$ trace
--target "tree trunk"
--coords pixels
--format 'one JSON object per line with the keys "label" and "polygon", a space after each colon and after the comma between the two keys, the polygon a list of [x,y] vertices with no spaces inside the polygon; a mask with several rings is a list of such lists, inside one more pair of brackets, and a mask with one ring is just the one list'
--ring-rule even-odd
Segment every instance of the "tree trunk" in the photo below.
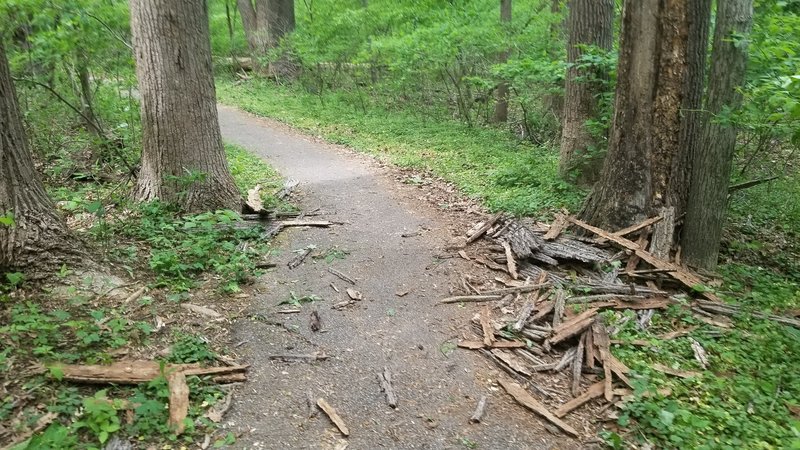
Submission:
{"label": "tree trunk", "polygon": [[269,38],[267,14],[267,4],[269,0],[256,0],[255,6],[252,0],[237,0],[237,4],[242,20],[243,27],[248,45],[251,51],[256,55],[264,55],[270,47],[269,42]]}
{"label": "tree trunk", "polygon": [[294,31],[295,27],[295,21],[294,0],[270,0],[267,2],[268,8],[268,24],[270,43],[270,47],[276,47],[284,36]]}
{"label": "tree trunk", "polygon": [[565,88],[564,111],[560,152],[559,172],[562,177],[575,177],[577,184],[590,185],[598,180],[603,160],[603,153],[596,147],[597,143],[593,138],[585,123],[596,116],[597,98],[603,86],[598,82],[580,81],[576,78],[606,78],[605,74],[590,74],[573,66],[583,54],[582,46],[591,45],[609,51],[613,43],[614,0],[573,0],[569,2],[568,23],[567,69]]}
{"label": "tree trunk", "polygon": [[753,0],[730,0],[717,3],[716,27],[715,31],[705,111],[711,116],[705,118],[702,147],[692,154],[692,174],[688,199],[686,219],[682,238],[684,258],[687,264],[707,269],[714,269],[717,263],[719,248],[727,207],[727,197],[732,163],[736,140],[736,128],[718,117],[727,111],[736,110],[741,106],[742,96],[739,89],[744,84],[748,52],[747,38],[752,26]]}
{"label": "tree trunk", "polygon": [[[506,123],[508,116],[508,101],[509,87],[507,81],[501,81],[497,87],[495,109],[493,119],[493,123]],[[512,19],[512,0],[500,0],[500,19],[505,28],[509,25]],[[499,63],[503,64],[507,62],[509,54],[507,50],[499,54]]]}
{"label": "tree trunk", "polygon": [[[587,199],[581,214],[584,220],[603,228],[614,230],[628,226],[643,219],[663,207],[672,207],[669,198],[672,162],[679,152],[677,136],[680,132],[680,107],[682,100],[684,79],[687,72],[686,54],[688,35],[686,0],[627,0],[623,12],[615,108],[608,153],[603,166],[600,179]],[[676,216],[682,213],[676,210]]]}
{"label": "tree trunk", "polygon": [[0,194],[0,216],[13,216],[13,224],[7,225],[0,223],[0,272],[19,270],[27,270],[30,277],[32,269],[42,272],[65,263],[76,263],[83,259],[80,246],[70,234],[66,225],[56,212],[55,206],[49,198],[35,171],[23,125],[3,45],[0,43]]}
{"label": "tree trunk", "polygon": [[239,211],[240,197],[229,170],[222,143],[218,121],[212,67],[207,13],[205,3],[186,0],[132,0],[131,5],[131,25],[134,39],[137,77],[140,91],[143,140],[142,161],[134,196],[139,201],[160,200],[178,205],[188,211],[205,211],[228,208]]}

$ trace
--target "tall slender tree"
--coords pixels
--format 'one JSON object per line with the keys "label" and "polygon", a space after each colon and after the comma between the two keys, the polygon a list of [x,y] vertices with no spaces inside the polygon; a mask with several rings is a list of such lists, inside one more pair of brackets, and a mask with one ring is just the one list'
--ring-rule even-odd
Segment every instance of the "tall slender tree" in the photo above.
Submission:
{"label": "tall slender tree", "polygon": [[674,159],[680,155],[679,137],[681,124],[680,106],[682,102],[684,83],[688,70],[686,55],[688,39],[687,0],[627,0],[624,5],[619,56],[615,109],[608,151],[599,180],[585,203],[581,216],[590,223],[609,229],[623,228],[665,207],[670,207],[671,177]]}
{"label": "tall slender tree", "polygon": [[176,204],[189,211],[202,211],[226,208],[239,209],[240,196],[230,173],[223,148],[218,120],[212,67],[206,2],[187,0],[131,0],[131,26],[134,39],[136,70],[140,93],[143,139],[142,162],[134,194],[136,200],[145,201],[157,199]]}
{"label": "tall slender tree", "polygon": [[64,221],[57,213],[35,171],[5,53],[2,42],[0,42],[0,215],[6,219],[0,225],[0,272],[20,269],[25,270],[45,271],[63,263],[80,261],[82,256],[81,245],[72,238]]}
{"label": "tall slender tree", "polygon": [[[498,84],[496,92],[496,98],[495,109],[493,118],[493,122],[498,123],[503,123],[507,121],[508,115],[508,103],[509,87],[507,82],[504,80]],[[512,0],[500,0],[500,20],[502,25],[507,29],[512,19]],[[499,56],[499,63],[506,63],[508,59],[509,53],[506,49]]]}
{"label": "tall slender tree", "polygon": [[691,265],[708,269],[716,268],[723,225],[727,208],[727,196],[737,132],[736,128],[728,122],[725,116],[740,107],[742,100],[740,89],[744,82],[748,55],[747,37],[752,29],[753,0],[727,0],[717,2],[716,22],[706,102],[706,112],[701,147],[691,155],[691,178],[685,224],[682,236],[684,261]]}
{"label": "tall slender tree", "polygon": [[576,64],[584,53],[585,46],[594,46],[607,51],[611,50],[613,42],[614,0],[571,0],[568,4],[568,21],[567,67],[565,87],[564,110],[560,148],[559,172],[562,177],[570,177],[574,175],[578,184],[590,185],[598,179],[602,165],[604,153],[595,148],[598,143],[592,136],[586,125],[587,121],[595,117],[597,112],[597,98],[602,89],[601,81],[606,75],[578,69]]}

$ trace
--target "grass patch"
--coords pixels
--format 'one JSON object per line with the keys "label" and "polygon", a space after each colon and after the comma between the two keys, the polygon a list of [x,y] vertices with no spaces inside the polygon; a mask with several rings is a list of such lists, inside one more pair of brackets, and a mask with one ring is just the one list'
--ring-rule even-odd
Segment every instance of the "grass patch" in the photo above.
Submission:
{"label": "grass patch", "polygon": [[318,134],[331,142],[346,145],[402,167],[426,170],[459,186],[464,193],[482,201],[491,209],[538,217],[547,217],[560,208],[577,208],[583,193],[557,178],[557,152],[549,148],[532,146],[501,130],[470,127],[457,121],[440,119],[427,114],[390,110],[374,104],[352,102],[346,94],[334,92],[315,96],[297,87],[279,86],[271,82],[255,79],[236,85],[224,78],[217,81],[217,92],[219,100],[259,115],[278,119],[298,128]]}

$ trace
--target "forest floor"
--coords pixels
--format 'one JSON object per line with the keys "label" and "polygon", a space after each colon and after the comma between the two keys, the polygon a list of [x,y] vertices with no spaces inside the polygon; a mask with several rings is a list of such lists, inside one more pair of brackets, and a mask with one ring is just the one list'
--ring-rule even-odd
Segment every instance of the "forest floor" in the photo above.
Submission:
{"label": "forest floor", "polygon": [[[462,199],[449,184],[423,179],[420,175],[387,166],[345,148],[320,142],[275,121],[256,118],[230,107],[220,107],[220,123],[224,138],[263,157],[285,177],[299,181],[298,207],[321,214],[318,218],[341,223],[331,228],[293,229],[281,234],[274,243],[279,252],[276,269],[263,276],[254,287],[249,318],[235,323],[233,343],[243,343],[238,351],[250,366],[247,384],[240,390],[227,417],[227,426],[238,432],[236,448],[584,448],[587,444],[548,431],[534,415],[518,406],[495,382],[504,375],[474,353],[454,348],[476,308],[436,304],[458,287],[459,274],[477,270],[447,247],[484,214],[478,206]],[[308,398],[323,398],[338,411],[350,429],[350,438],[344,439],[324,414],[309,419]],[[387,406],[376,375],[386,368],[391,372],[398,401],[397,410]],[[269,359],[276,354],[310,354],[318,351],[330,357],[325,361],[287,363]],[[488,412],[482,424],[468,424],[480,396],[489,396]],[[331,306],[347,299],[347,287],[361,292],[363,300],[337,311]],[[315,255],[293,270],[286,263],[311,245]],[[596,434],[594,427],[573,417],[572,423],[590,442]],[[311,332],[308,321],[313,310],[321,317],[321,332]],[[327,270],[340,271],[356,281],[350,285]],[[301,309],[297,314],[279,314],[285,309]]]}

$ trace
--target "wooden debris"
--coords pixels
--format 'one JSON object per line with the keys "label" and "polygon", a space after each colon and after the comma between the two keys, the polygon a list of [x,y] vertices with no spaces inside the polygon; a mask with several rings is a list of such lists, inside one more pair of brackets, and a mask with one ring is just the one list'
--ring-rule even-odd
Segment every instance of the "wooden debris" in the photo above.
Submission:
{"label": "wooden debris", "polygon": [[507,352],[499,349],[492,349],[491,352],[493,355],[505,363],[505,364],[516,372],[524,376],[529,377],[532,375],[532,372],[515,358],[513,354]]}
{"label": "wooden debris", "polygon": [[504,295],[497,294],[493,295],[465,295],[449,297],[444,299],[440,300],[439,304],[444,304],[466,302],[483,302],[494,301],[502,299]]}
{"label": "wooden debris", "polygon": [[544,288],[551,286],[551,283],[547,282],[543,283],[539,283],[530,285],[525,285],[517,287],[511,287],[487,291],[480,293],[483,295],[503,295],[517,293],[523,293],[532,292]]}
{"label": "wooden debris", "polygon": [[562,322],[562,319],[565,311],[566,293],[561,289],[556,289],[556,295],[554,301],[553,314],[552,325],[555,330]]}
{"label": "wooden debris", "polygon": [[185,420],[188,414],[189,402],[189,389],[186,380],[185,372],[179,371],[168,373],[167,378],[169,393],[169,409],[168,426],[176,435],[180,435],[185,429]]}
{"label": "wooden debris", "polygon": [[649,251],[654,256],[662,260],[669,260],[670,252],[672,247],[675,227],[675,211],[674,207],[665,207],[660,209],[659,216],[664,219],[654,225]]}
{"label": "wooden debris", "polygon": [[[496,341],[488,348],[504,349],[525,348],[526,346],[525,342],[513,341]],[[458,347],[474,350],[483,348],[487,348],[484,342],[478,341],[461,341],[457,343]]]}
{"label": "wooden debris", "polygon": [[518,221],[513,221],[509,227],[505,237],[508,241],[513,252],[519,259],[533,258],[539,251],[545,243],[532,229]]}
{"label": "wooden debris", "polygon": [[704,370],[708,365],[708,359],[706,351],[698,341],[690,337],[689,339],[695,358]]}
{"label": "wooden debris", "polygon": [[209,308],[198,305],[187,303],[182,303],[180,306],[185,309],[205,316],[211,318],[221,318],[222,316],[221,314]]}
{"label": "wooden debris", "polygon": [[572,411],[592,400],[601,396],[602,396],[605,390],[605,385],[604,381],[600,381],[590,386],[585,392],[566,403],[554,411],[554,415],[559,418],[562,418]]}
{"label": "wooden debris", "polygon": [[289,196],[295,188],[299,185],[299,181],[291,179],[287,179],[282,187],[275,195],[278,199],[282,200]]}
{"label": "wooden debris", "polygon": [[339,278],[344,281],[351,284],[351,285],[355,285],[357,283],[353,279],[341,272],[335,269],[329,267],[328,272]]}
{"label": "wooden debris", "polygon": [[520,277],[517,271],[517,266],[510,246],[507,241],[502,241],[503,249],[504,247],[507,262],[506,262],[509,273],[514,280],[516,280]]}
{"label": "wooden debris", "polygon": [[[739,305],[729,304],[714,303],[702,300],[696,300],[694,305],[705,311],[730,317],[733,317],[743,313],[742,309]],[[794,318],[758,312],[754,311],[749,313],[754,317],[761,319],[773,321],[785,325],[791,326],[796,328],[800,328],[800,320]]]}
{"label": "wooden debris", "polygon": [[689,378],[700,377],[702,374],[698,372],[690,371],[685,371],[671,368],[667,366],[657,363],[656,363],[651,366],[653,369],[666,374],[682,378]]}
{"label": "wooden debris", "polygon": [[584,311],[553,329],[553,335],[548,339],[549,345],[555,345],[584,331],[584,330],[592,325],[599,310],[595,308]]}
{"label": "wooden debris", "polygon": [[480,423],[482,419],[485,414],[487,403],[487,396],[483,395],[480,399],[473,414],[469,419],[469,423],[473,424]]}
{"label": "wooden debris", "polygon": [[392,386],[391,374],[386,366],[382,373],[377,374],[380,386],[386,397],[387,404],[393,408],[397,408],[397,399]]}
{"label": "wooden debris", "polygon": [[491,315],[490,311],[488,307],[483,307],[480,317],[480,322],[483,334],[483,341],[486,347],[491,347],[494,342],[495,342],[494,329],[491,323]]}
{"label": "wooden debris", "polygon": [[319,398],[316,403],[319,407],[329,418],[344,436],[349,436],[350,434],[349,430],[344,421],[335,409],[323,398]]}
{"label": "wooden debris", "polygon": [[[108,365],[67,365],[57,364],[53,366],[62,372],[64,380],[76,382],[98,384],[137,384],[151,381],[162,375],[160,365],[157,361],[135,360],[133,361],[121,361]],[[199,376],[210,375],[225,375],[244,371],[250,366],[242,365],[203,368],[187,364],[165,365],[164,371],[168,373],[180,371],[186,376],[195,375]]]}
{"label": "wooden debris", "polygon": [[487,221],[474,233],[468,238],[465,245],[468,245],[474,242],[485,234],[503,215],[502,213],[498,213],[493,216]]}
{"label": "wooden debris", "polygon": [[[630,226],[618,231],[612,234],[619,237],[624,237],[635,232],[660,222],[664,218],[661,216],[655,216],[637,224]],[[604,242],[606,240],[601,238]]]}
{"label": "wooden debris", "polygon": [[123,304],[129,304],[137,300],[146,292],[147,288],[146,286],[143,286],[134,292],[123,301]]}
{"label": "wooden debris", "polygon": [[524,389],[518,384],[500,379],[498,382],[506,391],[510,395],[519,403],[534,412],[541,416],[560,429],[571,436],[577,437],[578,433],[574,428],[562,421],[556,416],[551,413],[546,407],[534,398]]}
{"label": "wooden debris", "polygon": [[309,327],[312,332],[316,332],[320,331],[322,326],[321,323],[321,319],[318,311],[315,310],[311,312],[309,319]]}
{"label": "wooden debris", "polygon": [[600,361],[602,365],[604,373],[605,399],[612,402],[613,396],[613,384],[611,362],[610,342],[606,328],[602,322],[598,320],[592,324],[593,341],[598,351]]}
{"label": "wooden debris", "polygon": [[245,202],[246,209],[254,213],[258,213],[263,211],[263,204],[260,192],[262,187],[260,184],[256,184],[256,186],[251,189],[247,191],[247,198]]}
{"label": "wooden debris", "polygon": [[364,298],[363,297],[362,293],[354,289],[350,288],[349,288],[345,290],[347,294],[352,300],[360,301]]}
{"label": "wooden debris", "polygon": [[580,387],[580,383],[582,375],[582,369],[585,350],[586,336],[592,332],[588,331],[583,334],[579,341],[576,351],[575,357],[572,363],[572,375],[571,392],[574,398],[579,395]]}
{"label": "wooden debris", "polygon": [[292,227],[328,227],[334,224],[333,222],[322,220],[285,220],[278,223],[282,228]]}
{"label": "wooden debris", "polygon": [[293,269],[299,266],[311,253],[316,247],[310,245],[303,249],[292,258],[287,264],[288,268]]}
{"label": "wooden debris", "polygon": [[548,230],[543,237],[544,241],[549,241],[557,238],[561,233],[565,227],[567,223],[567,214],[563,213],[558,213],[555,215],[555,219]]}
{"label": "wooden debris", "polygon": [[329,359],[329,356],[324,353],[320,352],[316,352],[308,354],[282,354],[270,355],[267,357],[271,360],[279,360],[287,362],[310,362]]}

